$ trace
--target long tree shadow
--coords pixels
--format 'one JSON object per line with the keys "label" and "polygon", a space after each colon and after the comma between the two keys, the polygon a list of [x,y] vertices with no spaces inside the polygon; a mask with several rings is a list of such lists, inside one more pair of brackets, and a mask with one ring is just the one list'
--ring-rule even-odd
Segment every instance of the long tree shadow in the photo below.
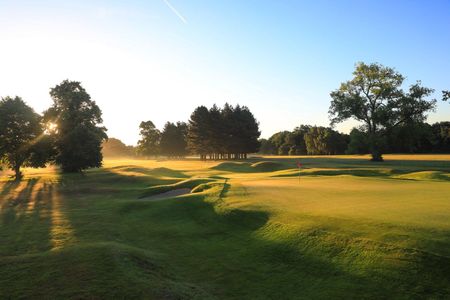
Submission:
{"label": "long tree shadow", "polygon": [[0,234],[2,242],[0,245],[0,256],[15,256],[23,254],[49,250],[51,247],[50,243],[51,213],[52,207],[49,192],[49,186],[45,183],[40,182],[38,178],[33,178],[14,185],[17,190],[10,189],[8,193],[4,195],[0,217]]}
{"label": "long tree shadow", "polygon": [[[407,295],[437,297],[449,295],[450,277],[448,258],[421,252],[390,248],[382,249],[376,244],[362,244],[350,245],[348,238],[331,237],[316,231],[296,233],[294,239],[284,236],[285,226],[271,221],[271,215],[265,211],[234,207],[227,202],[231,185],[227,183],[214,194],[203,193],[193,194],[178,198],[153,202],[135,200],[149,183],[149,179],[118,174],[104,169],[87,172],[85,176],[61,175],[58,182],[36,190],[37,183],[28,183],[19,196],[10,199],[14,204],[1,212],[2,226],[0,230],[1,238],[12,245],[1,245],[1,255],[15,255],[79,245],[107,245],[91,248],[97,251],[106,251],[97,256],[98,261],[89,260],[90,255],[96,255],[81,248],[72,254],[70,270],[83,270],[82,277],[73,276],[69,282],[63,280],[65,270],[26,270],[38,277],[41,271],[46,272],[46,284],[64,287],[56,294],[67,298],[76,297],[83,291],[92,291],[92,294],[81,294],[94,298],[127,297],[122,291],[124,279],[130,285],[141,283],[130,274],[136,274],[145,278],[151,272],[155,272],[151,263],[140,259],[136,263],[136,255],[130,252],[129,247],[141,249],[146,253],[156,253],[164,261],[160,266],[173,275],[171,280],[188,282],[209,292],[211,296],[222,298],[286,299],[305,298],[371,298],[403,297]],[[114,292],[98,286],[111,286],[110,272],[119,270],[113,264],[126,264],[127,268],[112,285],[117,287]],[[374,254],[379,256],[380,264],[364,264],[374,259]],[[19,263],[12,267],[14,272],[27,269]],[[401,264],[403,259],[412,262],[406,266]],[[26,285],[25,279],[15,278],[21,284]],[[30,199],[37,200],[30,210]],[[393,260],[394,264],[383,264],[387,260]],[[31,211],[31,217],[27,216],[26,211]],[[440,281],[433,283],[437,275]]]}
{"label": "long tree shadow", "polygon": [[[123,205],[119,212],[126,229],[120,233],[124,243],[131,244],[144,249],[156,249],[170,257],[172,267],[200,286],[205,283],[220,291],[216,296],[228,298],[259,298],[263,299],[304,297],[309,298],[343,298],[349,295],[353,298],[382,298],[396,296],[401,297],[408,293],[417,296],[450,295],[447,285],[450,281],[448,272],[450,264],[447,258],[442,258],[440,267],[435,256],[421,252],[412,252],[406,249],[393,249],[373,242],[367,250],[365,244],[352,244],[346,236],[329,242],[330,236],[323,236],[316,231],[299,233],[296,239],[283,239],[283,228],[270,223],[270,216],[268,212],[233,208],[219,200],[213,201],[206,196],[198,195],[191,195],[186,197],[150,203],[135,201]],[[417,269],[430,278],[438,275],[441,281],[437,285],[430,280],[423,280],[415,275]],[[397,264],[403,259],[411,261],[410,265],[401,266]],[[370,261],[376,258],[378,262],[365,265],[366,260]],[[429,264],[424,256],[434,256]],[[227,198],[225,193],[217,199]],[[383,260],[393,260],[391,265]],[[223,187],[231,188],[228,184]]]}

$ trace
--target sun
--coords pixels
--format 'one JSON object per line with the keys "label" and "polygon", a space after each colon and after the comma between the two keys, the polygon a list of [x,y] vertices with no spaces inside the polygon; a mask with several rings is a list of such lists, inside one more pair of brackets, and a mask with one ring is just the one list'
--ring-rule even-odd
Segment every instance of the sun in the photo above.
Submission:
{"label": "sun", "polygon": [[56,133],[58,128],[58,125],[57,124],[52,122],[48,122],[46,125],[45,129],[45,133],[47,134]]}

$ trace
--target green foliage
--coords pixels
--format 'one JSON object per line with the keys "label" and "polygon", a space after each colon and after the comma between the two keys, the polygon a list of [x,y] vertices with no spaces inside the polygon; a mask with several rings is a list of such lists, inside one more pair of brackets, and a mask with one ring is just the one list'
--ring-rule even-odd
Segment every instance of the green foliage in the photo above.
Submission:
{"label": "green foliage", "polygon": [[372,160],[377,161],[382,160],[382,141],[387,132],[392,129],[401,124],[413,121],[418,122],[423,122],[426,118],[425,113],[435,108],[435,100],[428,101],[425,98],[431,94],[434,90],[420,86],[420,82],[411,85],[408,92],[404,92],[401,87],[405,78],[392,68],[386,67],[380,64],[374,63],[368,65],[361,62],[356,65],[352,80],[342,83],[339,89],[330,93],[332,100],[329,111],[332,125],[346,120],[352,118],[363,123],[368,134],[369,143],[372,155]]}
{"label": "green foliage", "polygon": [[80,82],[65,80],[62,83],[51,89],[50,94],[53,100],[53,105],[45,112],[44,117],[46,121],[57,125],[54,135],[56,145],[57,153],[55,161],[61,167],[64,172],[79,172],[88,168],[101,166],[103,157],[101,151],[102,142],[107,139],[106,128],[98,125],[102,123],[102,114],[100,109],[81,85]]}
{"label": "green foliage", "polygon": [[142,121],[139,126],[141,139],[138,142],[137,150],[139,155],[148,156],[157,156],[160,151],[160,147],[161,133],[155,126],[152,121]]}
{"label": "green foliage", "polygon": [[161,134],[160,143],[160,148],[161,154],[165,155],[169,157],[178,157],[180,158],[186,156],[188,152],[187,149],[187,124],[183,122],[179,122],[175,123],[167,122],[165,125]]}
{"label": "green foliage", "polygon": [[304,138],[306,145],[307,153],[311,155],[320,155],[343,154],[347,146],[347,139],[346,135],[341,134],[335,131],[330,128],[313,126],[305,133]]}
{"label": "green foliage", "polygon": [[348,136],[337,132],[329,128],[305,125],[300,125],[291,132],[287,131],[282,131],[274,134],[265,143],[270,146],[266,146],[267,152],[261,152],[265,154],[292,155],[306,155],[335,154],[342,154],[344,153],[348,143]]}
{"label": "green foliage", "polygon": [[41,117],[19,97],[6,97],[1,99],[0,104],[0,161],[4,163],[15,172],[15,177],[17,181],[23,176],[20,170],[21,166],[42,167],[49,161],[52,151],[52,143],[49,137],[44,135],[43,128],[41,124]]}
{"label": "green foliage", "polygon": [[346,151],[347,154],[365,154],[369,153],[369,145],[368,141],[367,134],[361,130],[357,129],[358,128],[353,128],[349,136],[349,142],[348,147]]}
{"label": "green foliage", "polygon": [[432,133],[431,138],[431,142],[433,146],[433,152],[440,153],[450,153],[450,122],[446,121],[448,122],[439,122],[432,125],[431,128]]}
{"label": "green foliage", "polygon": [[135,150],[133,146],[129,146],[125,145],[122,141],[116,138],[109,138],[103,142],[102,147],[102,152],[103,156],[108,157],[131,157],[135,156]]}
{"label": "green foliage", "polygon": [[217,159],[246,158],[247,153],[254,153],[258,151],[259,145],[258,137],[260,136],[259,125],[253,115],[247,107],[238,105],[234,107],[226,103],[221,110],[215,104],[209,110],[203,106],[197,107],[192,114],[189,121],[187,139],[190,151],[200,155],[202,159],[206,159],[208,154],[211,158]]}
{"label": "green foliage", "polygon": [[209,113],[208,109],[204,106],[198,106],[191,115],[189,122],[189,126],[187,138],[189,150],[193,153],[196,153],[200,155],[202,159],[206,158],[206,154],[210,152],[211,150],[209,143],[210,135],[209,128],[210,123]]}
{"label": "green foliage", "polygon": [[269,140],[263,138],[259,140],[260,146],[258,153],[263,154],[276,154],[276,148],[273,142]]}
{"label": "green foliage", "polygon": [[450,98],[450,91],[445,90],[443,91],[442,92],[442,100],[445,101],[449,100]]}

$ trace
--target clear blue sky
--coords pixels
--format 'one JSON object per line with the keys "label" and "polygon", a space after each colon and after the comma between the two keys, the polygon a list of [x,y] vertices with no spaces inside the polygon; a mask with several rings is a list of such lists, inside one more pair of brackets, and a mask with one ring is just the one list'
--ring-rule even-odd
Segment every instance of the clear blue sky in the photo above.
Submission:
{"label": "clear blue sky", "polygon": [[[227,1],[171,0],[125,1],[42,1],[0,0],[0,96],[20,95],[39,112],[51,105],[48,89],[66,78],[80,81],[102,109],[109,136],[119,138],[129,144],[137,143],[139,121],[152,120],[160,129],[166,121],[186,120],[197,105],[237,103],[249,106],[260,122],[263,136],[267,137],[280,130],[290,130],[300,124],[328,125],[329,92],[339,87],[340,82],[350,79],[355,62],[378,62],[395,68],[407,77],[406,85],[420,79],[424,85],[435,89],[437,99],[442,89],[450,89],[450,1],[271,1],[251,0]],[[450,104],[440,102],[435,113],[430,114],[429,122],[450,120]],[[356,123],[348,121],[337,128],[347,132]]]}

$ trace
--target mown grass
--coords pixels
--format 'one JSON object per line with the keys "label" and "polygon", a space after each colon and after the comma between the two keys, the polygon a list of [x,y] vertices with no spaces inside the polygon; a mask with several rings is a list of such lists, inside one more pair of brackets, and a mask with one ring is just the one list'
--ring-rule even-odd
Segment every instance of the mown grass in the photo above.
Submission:
{"label": "mown grass", "polygon": [[[0,298],[85,298],[216,299],[383,298],[450,298],[450,162],[445,158],[409,156],[379,164],[368,163],[364,158],[349,157],[283,158],[255,158],[243,164],[194,161],[146,161],[128,160],[106,161],[104,168],[90,171],[83,175],[60,175],[56,169],[26,170],[26,179],[19,184],[2,177],[0,185]],[[150,190],[165,191],[182,187],[198,189],[193,193],[167,200],[147,201],[138,198]],[[299,158],[305,167],[299,181],[296,163]]]}

